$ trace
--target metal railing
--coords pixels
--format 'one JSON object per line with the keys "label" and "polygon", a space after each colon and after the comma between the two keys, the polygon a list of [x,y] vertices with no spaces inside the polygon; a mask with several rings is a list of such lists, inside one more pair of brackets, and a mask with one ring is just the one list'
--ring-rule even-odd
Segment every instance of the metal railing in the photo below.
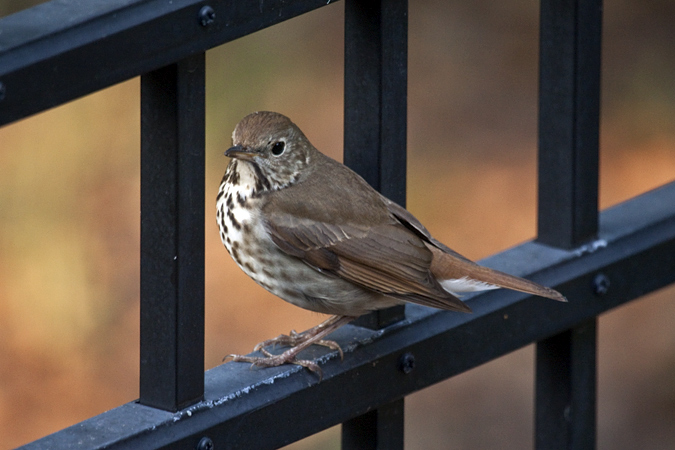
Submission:
{"label": "metal railing", "polygon": [[[343,362],[327,349],[311,348],[307,357],[322,358],[323,380],[293,365],[251,372],[246,365],[224,364],[204,373],[204,52],[208,49],[325,5],[325,0],[214,1],[176,0],[89,0],[85,3],[52,1],[0,20],[0,126],[141,74],[141,398],[24,446],[28,449],[111,448],[263,449],[280,447],[341,422],[343,449],[402,449],[404,396],[536,341],[536,448],[594,448],[596,415],[596,323],[598,314],[675,282],[675,182],[598,213],[598,155],[601,1],[541,1],[539,148],[539,238],[486,259],[481,263],[558,288],[571,300],[569,304],[536,301],[519,292],[493,291],[471,297],[472,315],[461,315],[410,305],[367,316],[333,335],[347,353]],[[405,200],[407,48],[407,0],[347,0],[345,6],[345,161],[387,196],[402,204]]]}

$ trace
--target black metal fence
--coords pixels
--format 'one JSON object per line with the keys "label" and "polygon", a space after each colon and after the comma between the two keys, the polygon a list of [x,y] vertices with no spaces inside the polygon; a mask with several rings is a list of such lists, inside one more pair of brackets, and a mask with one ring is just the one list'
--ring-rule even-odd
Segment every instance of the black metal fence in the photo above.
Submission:
{"label": "black metal fence", "polygon": [[[472,297],[473,315],[445,313],[413,305],[372,315],[337,331],[334,337],[348,353],[342,362],[324,349],[310,349],[310,356],[323,359],[323,381],[295,366],[250,371],[246,365],[226,364],[203,373],[204,325],[204,50],[326,5],[326,0],[214,1],[178,0],[51,1],[0,20],[0,126],[141,74],[141,364],[140,401],[127,404],[24,446],[28,449],[107,448],[265,449],[279,447],[342,422],[343,449],[402,449],[404,396],[536,341],[536,447],[541,448],[594,448],[596,421],[596,322],[598,314],[675,281],[675,182],[598,213],[598,144],[601,14],[600,0],[542,0],[541,8],[539,134],[539,238],[489,258],[482,263],[556,287],[571,299],[569,304],[535,301],[523,294],[499,290]],[[390,198],[404,204],[406,150],[407,0],[347,0],[345,7],[345,161]]]}

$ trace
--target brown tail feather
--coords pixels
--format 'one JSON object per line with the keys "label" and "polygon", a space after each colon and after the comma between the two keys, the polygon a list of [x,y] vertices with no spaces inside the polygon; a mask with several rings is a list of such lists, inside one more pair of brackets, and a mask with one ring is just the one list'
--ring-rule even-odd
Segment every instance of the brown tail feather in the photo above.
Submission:
{"label": "brown tail feather", "polygon": [[563,302],[567,302],[567,299],[561,294],[555,290],[538,284],[528,280],[510,275],[499,271],[478,265],[472,262],[447,253],[427,243],[427,247],[432,251],[433,257],[431,265],[431,272],[438,280],[459,279],[466,277],[473,280],[495,285],[500,287],[528,293]]}

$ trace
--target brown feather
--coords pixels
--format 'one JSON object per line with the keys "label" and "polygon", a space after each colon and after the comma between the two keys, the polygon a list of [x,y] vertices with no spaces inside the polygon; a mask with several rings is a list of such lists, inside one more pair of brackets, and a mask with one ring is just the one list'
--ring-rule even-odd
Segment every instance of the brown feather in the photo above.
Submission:
{"label": "brown feather", "polygon": [[[299,258],[315,269],[340,277],[362,287],[385,295],[436,308],[465,311],[471,311],[466,305],[439,284],[446,273],[458,273],[465,269],[470,270],[456,278],[474,275],[489,278],[490,270],[477,265],[435,240],[421,223],[409,212],[372,189],[361,177],[343,165],[317,152],[310,152],[312,161],[296,183],[263,196],[262,214],[267,229],[273,241],[285,253]],[[550,290],[530,282],[499,273],[503,284],[493,283],[497,285],[553,298]],[[315,196],[302,195],[303,202],[297,201],[296,190],[318,192]],[[325,173],[330,173],[331,181],[326,183]],[[460,263],[454,270],[452,262]]]}
{"label": "brown feather", "polygon": [[483,282],[501,287],[536,295],[559,301],[567,302],[566,298],[556,291],[552,289],[522,278],[517,277],[473,263],[465,258],[446,253],[433,245],[427,244],[433,255],[431,270],[432,273],[438,280],[459,279],[466,277],[472,280]]}
{"label": "brown feather", "polygon": [[[267,216],[266,226],[273,241],[283,252],[298,257],[311,266],[324,273],[332,274],[364,288],[381,294],[431,307],[468,312],[470,308],[450,293],[444,290],[430,272],[432,254],[421,239],[402,226],[394,224],[374,227],[366,230],[353,226],[339,226],[280,218],[278,214]],[[279,224],[295,222],[292,227]]]}
{"label": "brown feather", "polygon": [[383,197],[390,212],[410,229],[415,231],[427,241],[426,245],[433,252],[433,259],[431,267],[431,272],[438,280],[461,279],[465,277],[501,287],[537,295],[559,301],[567,302],[566,298],[556,291],[525,279],[517,277],[479,265],[449,248],[432,237],[425,227],[410,213],[399,205]]}

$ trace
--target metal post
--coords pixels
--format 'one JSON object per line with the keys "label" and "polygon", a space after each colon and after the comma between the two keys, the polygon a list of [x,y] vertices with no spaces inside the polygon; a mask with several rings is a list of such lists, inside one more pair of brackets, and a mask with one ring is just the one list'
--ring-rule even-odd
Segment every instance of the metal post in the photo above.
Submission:
{"label": "metal post", "polygon": [[538,241],[550,245],[563,248],[572,248],[595,237],[598,229],[598,152],[599,130],[601,31],[601,1],[562,0],[543,0],[541,4],[540,46],[539,113],[539,153],[538,157],[539,177]]}
{"label": "metal post", "polygon": [[343,424],[342,439],[342,448],[353,450],[376,450],[403,449],[404,427],[404,399],[399,399],[372,411],[350,420]]}
{"label": "metal post", "polygon": [[[345,5],[345,71],[344,162],[358,172],[375,188],[394,201],[405,207],[406,177],[407,92],[407,0],[348,0]],[[394,450],[403,448],[403,398],[344,423],[342,429],[342,449],[385,449]],[[405,317],[405,309],[400,306],[369,314],[358,319],[355,324],[374,329],[382,328]]]}
{"label": "metal post", "polygon": [[141,294],[140,403],[159,408],[174,411],[200,400],[204,391],[204,176],[205,172],[204,137],[205,69],[204,54],[200,53],[141,76]]}
{"label": "metal post", "polygon": [[[555,247],[574,248],[595,237],[598,230],[598,161],[602,0],[587,1],[575,0],[543,0],[541,4],[540,45],[538,241]],[[596,441],[596,318],[576,327],[537,343],[535,438],[536,448],[593,449]]]}
{"label": "metal post", "polygon": [[537,348],[536,396],[537,400],[536,419],[536,449],[562,448],[567,449],[595,449],[596,423],[596,352],[597,322],[594,318],[579,326],[538,343]]}

